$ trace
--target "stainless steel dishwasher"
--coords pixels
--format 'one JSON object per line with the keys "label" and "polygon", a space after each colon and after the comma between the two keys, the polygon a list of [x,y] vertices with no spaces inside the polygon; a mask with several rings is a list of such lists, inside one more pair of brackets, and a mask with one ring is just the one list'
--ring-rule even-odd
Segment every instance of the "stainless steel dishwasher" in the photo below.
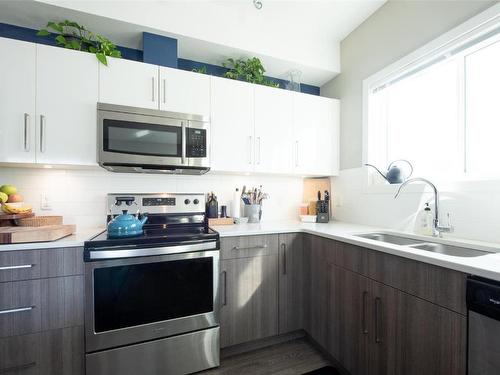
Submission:
{"label": "stainless steel dishwasher", "polygon": [[468,375],[496,375],[500,374],[500,282],[473,276],[467,280],[468,333]]}

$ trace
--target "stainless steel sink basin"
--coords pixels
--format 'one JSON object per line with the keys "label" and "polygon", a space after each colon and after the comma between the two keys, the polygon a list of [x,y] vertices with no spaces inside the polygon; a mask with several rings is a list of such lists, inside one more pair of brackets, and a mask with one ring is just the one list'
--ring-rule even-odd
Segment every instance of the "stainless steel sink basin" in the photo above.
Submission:
{"label": "stainless steel sink basin", "polygon": [[368,233],[364,234],[355,235],[362,238],[374,240],[399,245],[406,246],[404,245],[420,244],[424,242],[422,241],[413,239],[384,233]]}
{"label": "stainless steel sink basin", "polygon": [[438,243],[404,237],[381,232],[371,232],[373,233],[358,234],[357,237],[403,246],[452,256],[463,257],[476,257],[489,254],[489,252],[452,245]]}
{"label": "stainless steel sink basin", "polygon": [[425,243],[410,245],[410,247],[417,249],[429,251],[436,253],[439,253],[452,256],[465,257],[473,257],[482,256],[490,253],[488,252],[456,246],[437,243]]}

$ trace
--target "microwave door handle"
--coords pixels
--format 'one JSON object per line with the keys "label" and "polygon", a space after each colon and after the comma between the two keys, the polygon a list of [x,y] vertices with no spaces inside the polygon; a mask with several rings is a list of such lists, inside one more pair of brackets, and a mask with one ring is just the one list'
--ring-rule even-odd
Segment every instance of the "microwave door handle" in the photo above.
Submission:
{"label": "microwave door handle", "polygon": [[181,136],[182,140],[181,145],[182,143],[182,148],[181,161],[182,165],[185,165],[186,163],[186,147],[187,143],[186,134],[186,125],[184,121],[182,122],[181,123]]}

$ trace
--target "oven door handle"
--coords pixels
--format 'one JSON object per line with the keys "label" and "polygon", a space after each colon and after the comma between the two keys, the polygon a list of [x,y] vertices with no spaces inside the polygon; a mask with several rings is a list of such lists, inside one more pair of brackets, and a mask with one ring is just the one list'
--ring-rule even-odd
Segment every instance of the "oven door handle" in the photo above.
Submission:
{"label": "oven door handle", "polygon": [[182,245],[159,247],[132,249],[119,249],[105,248],[97,250],[90,250],[88,253],[88,260],[99,260],[119,258],[131,258],[145,256],[164,255],[188,252],[210,250],[217,250],[218,246],[217,241],[210,241],[199,243]]}

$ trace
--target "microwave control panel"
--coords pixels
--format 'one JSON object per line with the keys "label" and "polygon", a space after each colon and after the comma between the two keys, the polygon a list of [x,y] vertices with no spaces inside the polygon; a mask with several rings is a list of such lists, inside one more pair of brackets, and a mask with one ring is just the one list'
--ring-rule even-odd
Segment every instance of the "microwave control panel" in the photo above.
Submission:
{"label": "microwave control panel", "polygon": [[207,140],[207,133],[205,129],[187,128],[186,157],[207,157],[207,146],[206,148]]}

